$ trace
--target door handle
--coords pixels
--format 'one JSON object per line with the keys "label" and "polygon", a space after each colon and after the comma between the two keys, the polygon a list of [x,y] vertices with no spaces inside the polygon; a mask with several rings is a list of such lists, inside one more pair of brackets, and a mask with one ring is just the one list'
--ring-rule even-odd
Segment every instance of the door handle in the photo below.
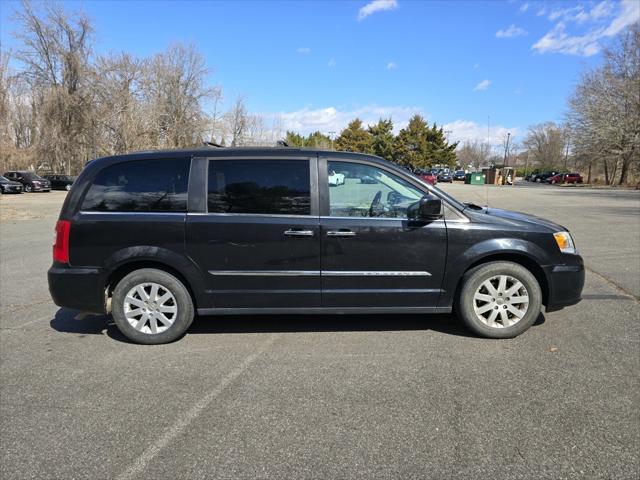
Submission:
{"label": "door handle", "polygon": [[339,230],[335,231],[327,231],[327,236],[330,237],[352,237],[356,236],[356,233],[350,230]]}
{"label": "door handle", "polygon": [[315,233],[311,230],[289,229],[284,232],[284,235],[289,236],[308,237],[312,237]]}

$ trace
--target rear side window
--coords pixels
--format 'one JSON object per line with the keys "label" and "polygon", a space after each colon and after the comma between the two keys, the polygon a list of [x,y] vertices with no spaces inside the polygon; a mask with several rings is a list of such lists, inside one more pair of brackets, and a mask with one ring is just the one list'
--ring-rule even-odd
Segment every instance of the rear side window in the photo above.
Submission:
{"label": "rear side window", "polygon": [[309,162],[305,160],[210,160],[208,170],[208,212],[213,213],[280,214],[291,215],[310,215],[310,189]]}
{"label": "rear side window", "polygon": [[113,165],[104,169],[97,175],[84,200],[81,210],[90,211],[116,211],[129,212],[136,211],[183,212],[187,210],[187,199],[190,159],[169,159],[165,160],[146,160],[126,162]]}

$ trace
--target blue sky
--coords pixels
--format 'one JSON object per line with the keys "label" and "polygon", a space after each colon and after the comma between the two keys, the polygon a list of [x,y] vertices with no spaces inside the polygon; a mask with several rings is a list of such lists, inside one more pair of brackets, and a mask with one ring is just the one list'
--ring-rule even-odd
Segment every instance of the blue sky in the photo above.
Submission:
{"label": "blue sky", "polygon": [[[640,18],[640,0],[579,2],[517,1],[408,1],[404,0],[275,2],[267,1],[206,2],[148,1],[115,2],[105,1],[64,1],[69,10],[82,8],[96,24],[96,53],[126,51],[143,57],[162,50],[175,41],[192,42],[201,50],[211,70],[210,82],[222,86],[227,106],[239,95],[245,96],[250,110],[283,121],[284,127],[303,131],[338,131],[356,115],[371,123],[381,116],[391,116],[400,128],[414,112],[451,130],[451,139],[485,139],[490,115],[492,142],[496,143],[509,130],[517,142],[523,138],[527,125],[548,120],[562,121],[567,99],[581,71],[600,62],[601,51],[619,31]],[[0,33],[3,49],[14,49],[12,13],[20,4],[1,0]]]}

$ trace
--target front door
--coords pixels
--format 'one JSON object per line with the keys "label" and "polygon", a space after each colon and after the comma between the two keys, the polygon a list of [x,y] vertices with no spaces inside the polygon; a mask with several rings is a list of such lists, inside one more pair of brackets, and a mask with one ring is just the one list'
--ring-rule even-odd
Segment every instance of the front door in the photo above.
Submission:
{"label": "front door", "polygon": [[[446,227],[443,219],[427,223],[408,222],[406,212],[407,206],[417,201],[426,193],[414,184],[389,170],[376,164],[359,161],[334,160],[321,157],[319,164],[322,196],[321,208],[322,276],[322,307],[437,307],[446,258]],[[344,182],[329,182],[325,172],[344,175]]]}
{"label": "front door", "polygon": [[261,158],[260,159],[232,158],[207,160],[207,203],[205,212],[188,214],[186,234],[187,248],[190,256],[200,268],[207,289],[203,308],[249,308],[320,307],[320,246],[317,192],[317,158]]}

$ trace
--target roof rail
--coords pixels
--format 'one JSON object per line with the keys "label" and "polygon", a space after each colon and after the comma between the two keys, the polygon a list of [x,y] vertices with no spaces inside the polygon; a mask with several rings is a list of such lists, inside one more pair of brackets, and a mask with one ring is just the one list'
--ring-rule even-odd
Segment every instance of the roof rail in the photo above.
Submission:
{"label": "roof rail", "polygon": [[217,148],[223,148],[225,147],[221,145],[213,142],[207,141],[205,141],[203,142],[205,146],[209,146]]}

